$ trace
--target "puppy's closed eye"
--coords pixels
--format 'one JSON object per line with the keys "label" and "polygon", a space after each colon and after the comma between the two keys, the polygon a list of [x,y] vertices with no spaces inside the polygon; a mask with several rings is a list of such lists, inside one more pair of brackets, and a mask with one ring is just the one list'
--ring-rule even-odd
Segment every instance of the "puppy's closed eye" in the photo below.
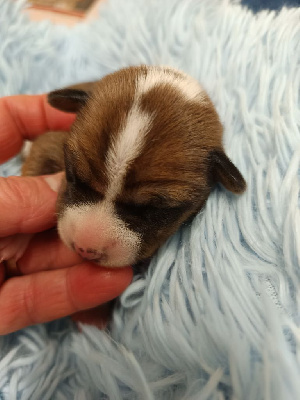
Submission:
{"label": "puppy's closed eye", "polygon": [[[85,204],[89,204],[96,203],[103,200],[103,194],[97,191],[91,187],[89,183],[85,181],[80,177],[78,175],[72,167],[68,167],[70,168],[66,168],[66,180],[65,189],[60,195],[62,201],[70,206]],[[60,208],[57,209],[60,211]]]}
{"label": "puppy's closed eye", "polygon": [[162,226],[170,223],[175,220],[181,215],[190,207],[190,203],[188,202],[175,206],[170,206],[165,203],[162,203],[150,201],[145,203],[130,203],[116,202],[116,211],[129,225],[134,224],[136,230],[140,231],[144,230],[144,226],[148,224],[159,224]]}
{"label": "puppy's closed eye", "polygon": [[116,202],[116,207],[120,210],[122,210],[134,217],[145,218],[149,215],[154,215],[154,214],[165,210],[170,208],[166,206],[164,206],[164,207],[153,204],[153,202],[143,203],[130,203]]}

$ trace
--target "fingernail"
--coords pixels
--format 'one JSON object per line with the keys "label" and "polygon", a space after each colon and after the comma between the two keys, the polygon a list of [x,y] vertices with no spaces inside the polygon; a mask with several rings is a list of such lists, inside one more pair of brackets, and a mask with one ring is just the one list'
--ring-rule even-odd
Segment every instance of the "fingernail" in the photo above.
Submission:
{"label": "fingernail", "polygon": [[50,175],[43,177],[46,182],[50,187],[53,191],[58,192],[59,189],[61,184],[61,181],[63,173],[58,173],[56,174]]}

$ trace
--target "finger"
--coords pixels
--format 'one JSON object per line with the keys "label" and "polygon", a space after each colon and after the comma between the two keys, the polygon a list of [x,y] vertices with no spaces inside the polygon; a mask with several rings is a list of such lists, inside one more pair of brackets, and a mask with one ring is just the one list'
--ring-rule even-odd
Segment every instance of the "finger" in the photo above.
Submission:
{"label": "finger", "polygon": [[130,283],[132,278],[132,271],[131,267],[115,269],[108,269],[102,268],[91,263],[83,263],[71,268],[44,272],[18,277],[11,278],[4,283],[0,291],[1,316],[0,323],[0,334],[4,335],[30,325],[46,322],[73,314],[79,311],[92,308],[107,302],[120,295]]}
{"label": "finger", "polygon": [[28,246],[29,243],[33,236],[33,234],[17,234],[0,238],[0,260],[8,260],[17,261],[23,254]]}
{"label": "finger", "polygon": [[0,200],[0,237],[8,236],[18,233],[33,233],[48,229],[55,225],[56,220],[55,211],[55,207],[57,196],[56,189],[57,191],[62,177],[62,173],[45,177],[18,177],[0,178],[0,191],[1,195]]}
{"label": "finger", "polygon": [[6,276],[4,275],[6,275],[5,266],[3,262],[1,262],[0,265],[0,287],[4,281]]}
{"label": "finger", "polygon": [[4,97],[0,99],[0,147],[1,151],[0,156],[0,163],[7,160],[19,152],[22,147],[24,139],[33,139],[37,136],[50,130],[63,130],[68,131],[75,119],[75,115],[62,112],[53,108],[48,104],[46,95],[36,95],[34,96],[21,95],[17,96]]}
{"label": "finger", "polygon": [[22,257],[18,261],[18,270],[23,274],[29,274],[34,272],[65,268],[78,264],[82,262],[82,258],[73,251],[68,248],[61,240],[58,235],[56,229],[53,229],[48,231],[39,233],[34,236]]}

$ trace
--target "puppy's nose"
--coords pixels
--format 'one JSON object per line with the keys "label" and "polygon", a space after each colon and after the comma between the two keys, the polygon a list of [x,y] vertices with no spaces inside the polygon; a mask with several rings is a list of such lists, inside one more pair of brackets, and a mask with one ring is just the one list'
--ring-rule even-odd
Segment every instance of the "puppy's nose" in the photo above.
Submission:
{"label": "puppy's nose", "polygon": [[101,250],[100,251],[92,248],[83,248],[79,246],[75,243],[73,242],[72,244],[72,248],[83,258],[91,261],[98,262],[106,262],[108,257],[105,251]]}

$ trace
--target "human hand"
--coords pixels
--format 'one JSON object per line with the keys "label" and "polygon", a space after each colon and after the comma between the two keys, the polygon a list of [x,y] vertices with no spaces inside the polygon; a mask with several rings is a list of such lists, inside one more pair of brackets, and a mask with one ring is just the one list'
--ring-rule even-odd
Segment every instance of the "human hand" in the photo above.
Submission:
{"label": "human hand", "polygon": [[[103,326],[108,314],[106,305],[98,307],[120,295],[130,283],[132,278],[132,271],[130,267],[125,268],[107,269],[82,260],[79,256],[67,248],[60,240],[54,228],[56,221],[55,214],[56,192],[59,186],[62,173],[45,177],[16,177],[0,178],[0,262],[0,306],[1,310],[0,327],[0,334],[7,334],[30,325],[49,321],[69,315],[73,315],[74,319]],[[49,106],[45,95],[37,96],[13,96],[0,99],[0,164],[19,152],[25,139],[32,139],[49,130],[68,130],[76,116],[58,111]],[[8,253],[12,259],[17,259],[16,270],[11,270],[5,260]]]}

